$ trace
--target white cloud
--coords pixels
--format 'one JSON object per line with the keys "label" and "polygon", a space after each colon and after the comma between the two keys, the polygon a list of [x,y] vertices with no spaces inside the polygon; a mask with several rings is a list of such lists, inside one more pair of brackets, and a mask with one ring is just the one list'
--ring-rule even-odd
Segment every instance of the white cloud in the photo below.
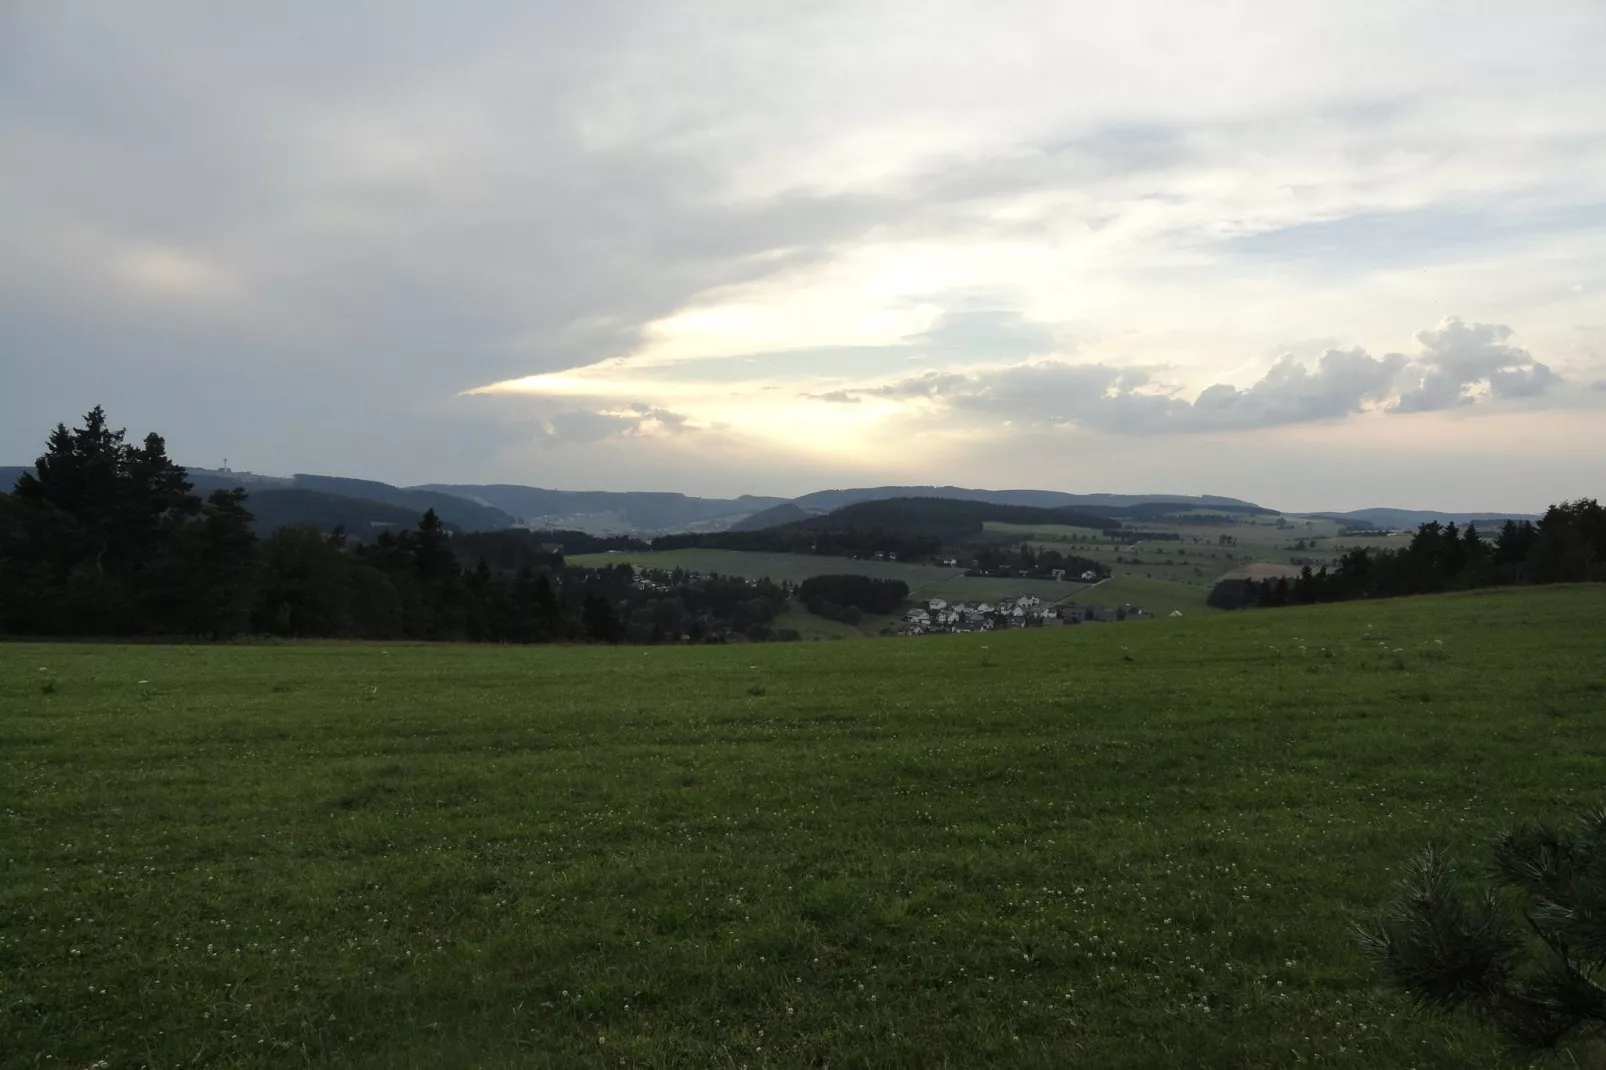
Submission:
{"label": "white cloud", "polygon": [[927,400],[944,409],[1029,424],[1074,425],[1114,433],[1174,433],[1255,429],[1309,421],[1338,419],[1359,413],[1385,398],[1406,359],[1395,355],[1375,359],[1359,349],[1346,351],[1330,350],[1317,361],[1314,370],[1290,357],[1280,358],[1260,380],[1243,390],[1226,384],[1211,385],[1190,402],[1152,381],[1149,370],[1045,361],[966,373],[932,373],[862,390],[868,396]]}
{"label": "white cloud", "polygon": [[576,409],[560,411],[540,423],[538,438],[544,445],[595,443],[610,439],[638,437],[649,438],[679,434],[696,428],[687,415],[638,403],[616,409]]}
{"label": "white cloud", "polygon": [[1474,403],[1477,389],[1484,386],[1493,397],[1505,399],[1537,397],[1562,381],[1547,365],[1536,360],[1525,349],[1505,344],[1514,332],[1510,327],[1498,324],[1467,324],[1452,316],[1435,329],[1421,331],[1415,336],[1423,349],[1413,368],[1412,382],[1403,390],[1394,410],[1401,412],[1419,412],[1453,408]]}

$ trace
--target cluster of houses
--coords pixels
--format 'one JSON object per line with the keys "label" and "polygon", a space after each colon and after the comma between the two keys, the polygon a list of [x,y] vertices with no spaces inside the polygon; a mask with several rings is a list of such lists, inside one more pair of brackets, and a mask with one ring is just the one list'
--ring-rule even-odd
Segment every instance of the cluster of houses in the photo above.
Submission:
{"label": "cluster of houses", "polygon": [[1117,608],[1071,604],[1045,605],[1036,595],[1024,594],[1018,597],[997,602],[969,602],[949,603],[942,599],[929,599],[923,607],[912,608],[905,614],[903,635],[966,633],[1001,629],[1132,620],[1151,616],[1140,607],[1128,604]]}

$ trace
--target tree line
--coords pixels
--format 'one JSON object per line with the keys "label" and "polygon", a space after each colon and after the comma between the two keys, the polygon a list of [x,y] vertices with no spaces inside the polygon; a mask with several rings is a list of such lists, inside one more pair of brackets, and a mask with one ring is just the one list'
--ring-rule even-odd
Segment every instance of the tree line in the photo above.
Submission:
{"label": "tree line", "polygon": [[1432,522],[1420,525],[1407,546],[1400,549],[1353,548],[1344,553],[1333,568],[1304,566],[1297,576],[1272,579],[1223,581],[1213,590],[1209,601],[1218,608],[1271,607],[1443,592],[1506,585],[1606,581],[1606,510],[1594,499],[1582,498],[1550,506],[1538,522],[1507,520],[1494,538],[1485,538],[1474,525]]}
{"label": "tree line", "polygon": [[1060,525],[1095,529],[1111,533],[1121,530],[1120,520],[1081,509],[1004,505],[974,500],[918,497],[875,500],[850,504],[830,513],[758,530],[664,535],[653,540],[653,549],[706,548],[864,558],[883,555],[907,562],[927,561],[948,556],[968,556],[967,549],[1003,542],[1020,542],[1021,535],[987,532],[988,521],[1020,525]]}
{"label": "tree line", "polygon": [[387,531],[366,542],[307,526],[283,527],[259,539],[243,489],[219,490],[202,499],[156,433],[134,444],[96,407],[77,429],[58,424],[31,473],[21,476],[11,494],[0,494],[0,633],[47,636],[179,636],[218,639],[245,633],[292,637],[453,640],[530,643],[577,639],[649,642],[787,637],[770,626],[791,595],[785,585],[679,572],[641,576],[628,563],[596,569],[568,566],[563,553],[642,546],[639,542],[570,532],[454,534],[429,510],[412,530]]}
{"label": "tree line", "polygon": [[874,578],[853,574],[815,576],[804,580],[797,587],[796,596],[812,614],[854,625],[859,624],[865,614],[888,614],[897,610],[910,593],[907,584],[902,580]]}

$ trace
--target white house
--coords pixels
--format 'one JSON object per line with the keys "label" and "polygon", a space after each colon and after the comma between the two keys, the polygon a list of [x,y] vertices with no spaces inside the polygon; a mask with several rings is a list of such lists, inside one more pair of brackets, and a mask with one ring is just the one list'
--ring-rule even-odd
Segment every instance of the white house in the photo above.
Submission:
{"label": "white house", "polygon": [[944,600],[935,598],[928,601],[928,609],[934,612],[941,611],[947,607],[947,604]]}

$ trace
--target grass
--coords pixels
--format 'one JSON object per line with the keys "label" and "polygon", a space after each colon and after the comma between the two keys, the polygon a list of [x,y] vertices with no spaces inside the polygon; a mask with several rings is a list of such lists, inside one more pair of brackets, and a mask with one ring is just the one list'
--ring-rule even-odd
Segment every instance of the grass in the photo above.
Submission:
{"label": "grass", "polygon": [[1018,536],[1024,539],[1030,538],[1050,543],[1063,543],[1075,540],[1098,540],[1103,538],[1103,529],[1063,525],[1041,524],[1020,524],[986,520],[983,525],[985,531]]}
{"label": "grass", "polygon": [[1478,1026],[1423,1017],[1374,984],[1350,928],[1385,902],[1405,860],[1432,838],[1480,862],[1491,830],[1516,818],[1555,817],[1600,798],[1606,746],[1606,586],[1313,607],[1180,620],[908,640],[686,648],[533,648],[349,645],[224,646],[0,645],[0,1056],[6,1066],[631,1067],[1289,1066],[1487,1068],[1508,1065],[1494,1038]]}
{"label": "grass", "polygon": [[770,623],[777,629],[788,628],[798,631],[804,640],[861,638],[881,635],[886,628],[902,621],[902,616],[866,614],[857,626],[817,616],[793,602]]}
{"label": "grass", "polygon": [[962,574],[962,570],[931,565],[814,555],[709,549],[684,549],[680,550],[632,552],[579,555],[567,559],[569,563],[592,568],[627,563],[637,567],[671,571],[677,568],[704,573],[715,573],[755,580],[767,578],[778,583],[784,580],[797,582],[819,575],[852,574],[905,581],[912,589]]}
{"label": "grass", "polygon": [[940,598],[950,602],[996,601],[1031,593],[1049,604],[1074,598],[1087,589],[1088,584],[1078,581],[1060,581],[1019,578],[957,576],[953,578],[927,584],[911,592],[911,600],[916,601]]}
{"label": "grass", "polygon": [[1162,579],[1150,579],[1140,576],[1119,574],[1083,592],[1076,600],[1089,604],[1113,607],[1129,604],[1137,605],[1157,616],[1166,616],[1176,609],[1187,615],[1219,612],[1206,605],[1210,587]]}

